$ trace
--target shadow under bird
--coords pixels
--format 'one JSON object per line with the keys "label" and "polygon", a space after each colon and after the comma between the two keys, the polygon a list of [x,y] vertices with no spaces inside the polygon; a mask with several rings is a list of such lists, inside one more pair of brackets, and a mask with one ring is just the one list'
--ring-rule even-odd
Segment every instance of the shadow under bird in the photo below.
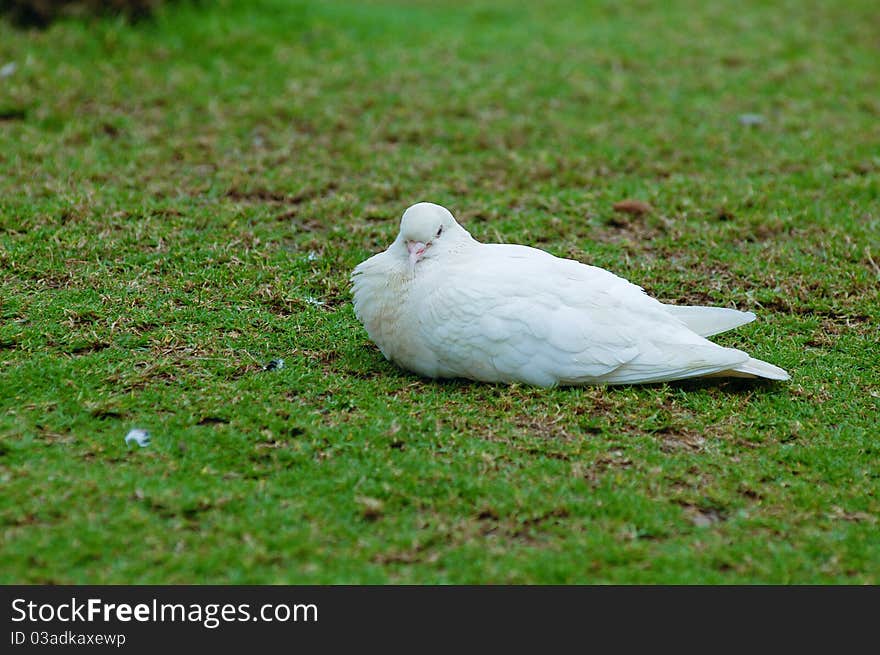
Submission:
{"label": "shadow under bird", "polygon": [[754,321],[755,314],[726,308],[666,305],[644,293],[643,289],[608,271],[522,245],[484,244],[474,239],[444,207],[423,201],[408,208],[403,215],[398,236],[388,249],[357,265],[352,275],[354,310],[367,332],[388,360],[407,370],[429,378],[465,378],[484,382],[523,383],[537,386],[651,383],[710,376],[788,380],[786,371],[737,349],[719,346],[705,338]]}

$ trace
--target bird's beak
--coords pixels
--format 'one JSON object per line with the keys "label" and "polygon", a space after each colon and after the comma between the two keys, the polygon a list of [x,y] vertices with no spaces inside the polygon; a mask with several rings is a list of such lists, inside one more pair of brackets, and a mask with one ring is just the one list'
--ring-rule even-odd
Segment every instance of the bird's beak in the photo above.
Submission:
{"label": "bird's beak", "polygon": [[423,242],[409,241],[406,243],[409,254],[409,261],[411,266],[414,266],[420,259],[426,250],[426,246]]}

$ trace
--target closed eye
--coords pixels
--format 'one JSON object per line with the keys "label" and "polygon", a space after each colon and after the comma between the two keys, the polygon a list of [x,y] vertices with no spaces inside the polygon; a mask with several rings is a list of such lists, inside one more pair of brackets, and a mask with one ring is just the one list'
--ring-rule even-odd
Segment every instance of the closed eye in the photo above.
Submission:
{"label": "closed eye", "polygon": [[439,238],[442,233],[443,229],[443,226],[441,225],[438,230],[435,236],[435,238]]}

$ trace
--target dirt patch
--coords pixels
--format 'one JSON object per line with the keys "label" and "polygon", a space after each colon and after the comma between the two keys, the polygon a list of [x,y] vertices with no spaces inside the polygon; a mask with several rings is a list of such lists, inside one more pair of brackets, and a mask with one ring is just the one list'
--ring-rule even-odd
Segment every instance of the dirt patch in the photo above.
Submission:
{"label": "dirt patch", "polygon": [[694,526],[701,527],[707,527],[722,522],[726,519],[726,513],[722,510],[718,508],[709,506],[698,505],[686,502],[678,502],[683,508],[685,514]]}
{"label": "dirt patch", "polygon": [[641,216],[649,214],[653,212],[653,207],[646,202],[635,199],[626,199],[613,204],[613,209],[617,212],[637,216]]}
{"label": "dirt patch", "polygon": [[277,191],[261,188],[257,188],[249,190],[243,190],[236,187],[231,188],[225,193],[226,197],[238,202],[251,203],[259,203],[282,204],[296,206],[318,197],[325,196],[339,188],[335,182],[331,182],[321,187],[306,189],[292,195],[285,192]]}
{"label": "dirt patch", "polygon": [[697,432],[685,429],[668,429],[656,433],[662,440],[660,447],[662,451],[667,453],[681,451],[701,452],[704,448],[705,442],[705,438]]}
{"label": "dirt patch", "polygon": [[559,440],[570,441],[574,439],[574,435],[566,430],[567,424],[571,420],[561,415],[553,417],[543,416],[527,416],[521,415],[514,418],[513,422],[517,427],[528,435],[535,436],[550,440]]}
{"label": "dirt patch", "polygon": [[196,425],[203,426],[223,424],[228,424],[229,420],[223,417],[217,416],[205,416],[198,421]]}
{"label": "dirt patch", "polygon": [[600,243],[608,243],[618,245],[626,245],[627,249],[641,252],[655,250],[653,242],[667,231],[667,226],[655,218],[650,219],[646,213],[641,214],[631,212],[614,214],[608,218],[603,226],[590,234],[591,239]]}
{"label": "dirt patch", "polygon": [[621,450],[614,450],[606,454],[601,455],[591,462],[576,462],[572,464],[571,473],[573,477],[583,479],[590,483],[594,488],[598,485],[606,473],[613,470],[627,470],[633,467],[633,461]]}
{"label": "dirt patch", "polygon": [[[545,545],[550,536],[545,530],[550,526],[563,524],[570,514],[566,508],[560,507],[530,516],[503,516],[493,507],[483,507],[472,517],[456,521],[452,526],[441,520],[436,533],[408,548],[391,550],[374,555],[370,561],[379,564],[400,564],[431,563],[437,561],[443,554],[441,550],[453,549],[469,543],[501,541],[530,546]],[[423,521],[424,530],[430,529],[435,521]]]}
{"label": "dirt patch", "polygon": [[[778,218],[774,219],[766,219],[759,223],[754,223],[743,225],[739,232],[739,237],[736,243],[751,243],[773,241],[777,240],[782,237],[795,237],[806,240],[813,237],[801,231],[794,230],[791,225]],[[801,234],[796,234],[797,232],[802,232]]]}
{"label": "dirt patch", "polygon": [[65,354],[81,356],[97,353],[111,347],[110,343],[102,341],[96,341],[94,342],[86,343],[68,347],[63,349]]}

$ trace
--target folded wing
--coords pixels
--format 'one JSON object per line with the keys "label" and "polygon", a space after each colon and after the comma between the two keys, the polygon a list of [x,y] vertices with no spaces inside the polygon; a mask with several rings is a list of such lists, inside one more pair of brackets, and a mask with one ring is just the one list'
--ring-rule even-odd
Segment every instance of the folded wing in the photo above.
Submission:
{"label": "folded wing", "polygon": [[[482,245],[474,258],[442,270],[442,279],[427,276],[415,295],[419,300],[419,340],[437,356],[437,376],[506,382],[521,381],[544,386],[559,384],[658,382],[715,373],[746,363],[750,357],[742,351],[721,347],[698,335],[664,305],[644,294],[641,288],[605,270],[554,257],[542,251],[521,246]],[[714,329],[720,322],[706,321],[700,329]]]}

